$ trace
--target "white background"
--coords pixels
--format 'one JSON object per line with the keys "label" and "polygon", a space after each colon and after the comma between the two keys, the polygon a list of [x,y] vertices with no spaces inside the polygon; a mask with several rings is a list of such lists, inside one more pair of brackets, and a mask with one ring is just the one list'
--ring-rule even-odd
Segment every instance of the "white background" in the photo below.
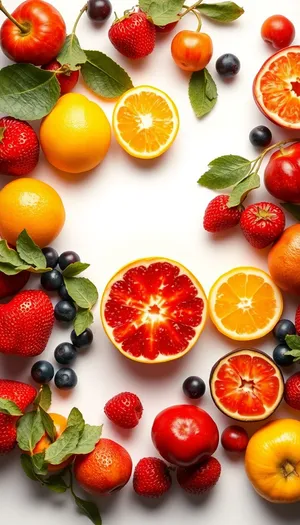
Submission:
{"label": "white background", "polygon": [[[101,294],[107,281],[121,266],[136,258],[159,255],[175,259],[187,266],[200,279],[207,293],[217,277],[234,266],[255,265],[266,270],[266,250],[256,253],[237,230],[222,237],[213,238],[202,229],[203,212],[213,193],[198,186],[197,179],[204,172],[209,161],[221,154],[236,153],[253,159],[257,153],[248,141],[249,131],[258,124],[269,124],[276,140],[287,135],[268,123],[257,109],[252,97],[252,81],[259,68],[273,51],[260,39],[260,27],[265,18],[278,12],[289,17],[298,25],[300,10],[297,0],[244,0],[245,15],[228,27],[204,21],[203,30],[210,34],[214,43],[214,55],[209,68],[218,83],[219,99],[214,111],[200,122],[194,116],[187,97],[188,76],[176,67],[170,56],[171,35],[158,38],[155,52],[143,62],[130,62],[115,51],[106,36],[110,23],[96,29],[85,15],[78,26],[78,34],[83,48],[102,50],[120,63],[131,75],[135,85],[149,84],[165,90],[177,104],[181,119],[180,131],[174,146],[161,158],[154,161],[139,161],[129,157],[113,140],[110,151],[102,165],[84,177],[64,176],[53,169],[42,159],[33,176],[49,183],[58,191],[64,202],[67,218],[63,231],[54,244],[58,252],[71,249],[80,253],[82,260],[92,264],[87,274],[96,284]],[[169,405],[186,402],[181,390],[182,381],[189,375],[197,374],[207,382],[211,368],[217,359],[237,346],[218,334],[209,321],[199,342],[186,357],[176,362],[158,366],[139,365],[124,358],[108,341],[101,327],[97,305],[95,309],[94,344],[86,354],[79,357],[75,366],[79,381],[77,388],[66,396],[54,390],[53,410],[67,415],[72,406],[77,406],[90,424],[104,423],[104,435],[115,439],[126,447],[132,456],[134,464],[143,456],[156,454],[150,438],[151,424],[156,414]],[[272,525],[299,523],[299,505],[284,506],[269,504],[255,494],[245,475],[242,458],[228,457],[220,447],[216,455],[222,463],[223,471],[219,484],[210,494],[202,498],[191,498],[175,486],[163,501],[148,502],[135,496],[130,482],[119,494],[98,500],[104,525],[149,525],[155,522],[166,525],[195,524]],[[0,459],[0,484],[1,524],[48,525],[56,524],[74,525],[88,523],[86,518],[77,513],[68,495],[54,495],[27,479],[21,471],[17,452]],[[135,391],[144,403],[144,415],[139,426],[131,432],[117,430],[105,419],[103,405],[111,396],[125,390]],[[214,65],[217,58],[225,52],[233,52],[241,59],[241,73],[231,82],[225,82],[217,76]],[[0,360],[0,375],[5,378],[29,380],[32,362],[3,356]],[[64,16],[69,32],[84,0],[51,0]],[[56,326],[43,357],[53,361],[53,351],[58,343],[68,339],[70,330]],[[231,422],[219,413],[207,393],[200,403],[217,420],[220,431]],[[80,83],[76,89],[98,102],[110,119],[114,104],[98,99]],[[114,0],[114,8],[120,16],[124,9],[131,7],[131,0]],[[257,343],[257,347],[271,352],[275,343],[271,337]],[[196,20],[189,14],[181,24],[181,28],[195,28]],[[265,189],[255,192],[255,201],[268,198]],[[299,417],[297,413],[281,409],[277,416]],[[293,316],[295,305],[288,299],[285,312]],[[7,9],[14,10],[19,0],[6,0]],[[1,67],[9,63],[1,53],[0,60]],[[8,178],[2,177],[1,184],[7,183]],[[294,43],[300,44],[299,32]],[[255,427],[247,425],[251,433]]]}

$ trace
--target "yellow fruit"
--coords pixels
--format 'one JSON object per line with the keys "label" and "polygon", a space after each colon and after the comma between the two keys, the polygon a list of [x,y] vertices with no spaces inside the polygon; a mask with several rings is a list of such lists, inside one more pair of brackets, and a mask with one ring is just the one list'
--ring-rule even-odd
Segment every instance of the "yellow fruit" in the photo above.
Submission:
{"label": "yellow fruit", "polygon": [[57,192],[49,185],[41,181],[28,178],[20,178],[14,180],[5,186],[0,192],[0,236],[15,247],[18,236],[25,228],[36,244],[42,248],[51,243],[58,235],[62,229],[65,221],[65,210],[61,199]]}
{"label": "yellow fruit", "polygon": [[245,460],[245,466],[247,474],[256,491],[264,498],[271,502],[282,503],[289,503],[300,501],[300,421],[289,419],[281,419],[271,422],[256,432],[250,440],[246,451]]}
{"label": "yellow fruit", "polygon": [[61,97],[52,111],[42,122],[40,130],[40,136],[41,146],[46,157],[51,164],[58,169],[70,173],[80,173],[88,171],[96,167],[104,158],[110,146],[111,134],[110,124],[105,114],[98,104],[91,101],[83,95],[74,93],[70,93]]}
{"label": "yellow fruit", "polygon": [[117,141],[126,152],[135,157],[143,159],[149,159],[157,157],[164,153],[173,143],[177,135],[179,127],[179,117],[177,108],[174,103],[168,95],[162,91],[156,88],[148,86],[139,86],[128,91],[120,98],[115,107],[113,115],[113,128]]}

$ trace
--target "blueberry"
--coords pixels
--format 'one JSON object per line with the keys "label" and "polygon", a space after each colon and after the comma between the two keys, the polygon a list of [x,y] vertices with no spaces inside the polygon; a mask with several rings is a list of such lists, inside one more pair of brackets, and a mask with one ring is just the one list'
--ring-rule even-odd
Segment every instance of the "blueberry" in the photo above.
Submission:
{"label": "blueberry", "polygon": [[216,62],[216,69],[219,75],[228,78],[233,77],[238,74],[238,73],[240,69],[240,61],[235,55],[228,53],[219,57]]}
{"label": "blueberry", "polygon": [[54,355],[57,362],[61,364],[65,365],[69,364],[75,360],[77,356],[77,352],[75,346],[68,342],[63,342],[58,345],[55,350]]}
{"label": "blueberry", "polygon": [[273,330],[273,334],[276,339],[281,343],[285,343],[285,337],[288,335],[295,335],[296,333],[296,329],[294,323],[293,323],[289,320],[285,319],[281,319],[276,325]]}
{"label": "blueberry", "polygon": [[54,369],[52,365],[52,364],[47,361],[43,360],[40,360],[35,363],[32,367],[31,371],[31,375],[34,381],[40,384],[44,384],[48,383],[53,379],[54,373]]}
{"label": "blueberry", "polygon": [[271,143],[272,139],[272,134],[270,130],[270,129],[265,126],[261,125],[256,127],[252,129],[249,135],[249,139],[252,145],[258,147],[266,147]]}
{"label": "blueberry", "polygon": [[111,14],[112,10],[112,6],[109,0],[88,0],[87,5],[87,13],[90,19],[97,22],[103,22],[109,18]]}
{"label": "blueberry", "polygon": [[286,352],[291,350],[290,349],[287,345],[283,344],[278,344],[280,345],[276,346],[273,352],[273,359],[277,365],[282,366],[282,367],[289,366],[293,364],[293,356],[289,355],[286,355]]}
{"label": "blueberry", "polygon": [[41,284],[44,289],[48,291],[53,291],[57,290],[62,286],[63,282],[63,278],[61,274],[58,270],[54,269],[52,271],[46,272],[41,275]]}
{"label": "blueberry", "polygon": [[60,288],[58,292],[61,299],[71,302],[72,302],[72,299],[68,293],[66,286],[63,284]]}
{"label": "blueberry", "polygon": [[46,261],[47,267],[54,268],[57,266],[59,256],[57,252],[54,248],[50,247],[46,247],[42,249],[42,251],[46,259]]}
{"label": "blueberry", "polygon": [[76,315],[76,308],[72,302],[61,300],[55,306],[54,311],[54,315],[57,321],[65,322],[69,322],[73,321]]}
{"label": "blueberry", "polygon": [[205,392],[206,388],[204,381],[199,377],[197,376],[189,376],[184,382],[182,387],[183,389],[184,394],[188,397],[192,399],[197,399],[203,396]]}
{"label": "blueberry", "polygon": [[87,349],[91,344],[93,340],[93,334],[91,330],[92,329],[87,328],[84,332],[77,336],[74,329],[71,333],[71,340],[74,346],[79,349]]}
{"label": "blueberry", "polygon": [[76,374],[74,370],[70,368],[65,367],[60,369],[59,369],[55,375],[54,381],[55,381],[56,388],[66,390],[74,388],[77,384],[78,379]]}
{"label": "blueberry", "polygon": [[64,251],[59,257],[58,263],[60,268],[62,271],[66,268],[71,264],[80,261],[80,258],[78,254],[72,251]]}

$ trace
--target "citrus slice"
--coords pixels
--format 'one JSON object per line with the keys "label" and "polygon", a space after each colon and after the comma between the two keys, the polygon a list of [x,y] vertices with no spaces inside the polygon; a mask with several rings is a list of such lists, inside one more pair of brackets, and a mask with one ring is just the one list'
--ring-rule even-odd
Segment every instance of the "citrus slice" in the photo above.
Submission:
{"label": "citrus slice", "polygon": [[146,363],[155,363],[168,361],[180,358],[192,348],[198,339],[204,327],[207,313],[207,301],[202,287],[192,273],[179,263],[163,258],[149,258],[135,261],[118,271],[106,286],[101,303],[101,317],[104,329],[109,338],[119,351],[127,357],[133,360]]}
{"label": "citrus slice", "polygon": [[253,86],[253,91],[255,100],[260,110],[272,121],[280,126],[292,129],[300,129],[300,46],[293,46],[281,50],[273,55],[265,62],[255,78]]}
{"label": "citrus slice", "polygon": [[216,405],[223,413],[232,418],[241,421],[257,421],[266,419],[276,410],[282,399],[284,390],[284,382],[282,374],[280,370],[274,362],[265,354],[257,350],[243,349],[228,354],[218,361],[213,368],[210,377],[210,387],[212,398]]}
{"label": "citrus slice", "polygon": [[251,267],[240,267],[235,268],[221,276],[211,288],[209,296],[209,307],[211,319],[219,331],[231,339],[242,341],[247,341],[257,339],[266,335],[273,329],[282,314],[283,304],[281,293],[268,274],[259,269]]}
{"label": "citrus slice", "polygon": [[124,93],[117,103],[114,110],[113,117],[113,127],[116,138],[123,149],[132,156],[143,159],[149,159],[157,157],[164,153],[172,144],[176,137],[179,127],[179,118],[178,111],[174,103],[168,95],[162,91],[156,88],[148,86],[139,86]]}

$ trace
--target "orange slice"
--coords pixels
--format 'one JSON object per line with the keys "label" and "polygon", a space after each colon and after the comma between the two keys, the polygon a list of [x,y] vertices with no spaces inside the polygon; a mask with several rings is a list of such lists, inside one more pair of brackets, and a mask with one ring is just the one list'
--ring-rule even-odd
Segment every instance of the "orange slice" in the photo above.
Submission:
{"label": "orange slice", "polygon": [[117,103],[114,110],[113,117],[113,127],[116,138],[118,142],[124,150],[132,156],[143,159],[149,159],[157,157],[164,153],[173,143],[178,132],[179,126],[179,118],[178,111],[174,103],[168,95],[162,91],[156,88],[148,86],[139,86],[124,93]]}
{"label": "orange slice", "polygon": [[246,341],[257,339],[266,335],[272,330],[282,315],[283,303],[281,292],[273,282],[268,274],[259,269],[250,267],[238,267],[226,273],[219,278],[211,288],[209,296],[209,307],[211,319],[219,331],[228,337],[235,340]]}

